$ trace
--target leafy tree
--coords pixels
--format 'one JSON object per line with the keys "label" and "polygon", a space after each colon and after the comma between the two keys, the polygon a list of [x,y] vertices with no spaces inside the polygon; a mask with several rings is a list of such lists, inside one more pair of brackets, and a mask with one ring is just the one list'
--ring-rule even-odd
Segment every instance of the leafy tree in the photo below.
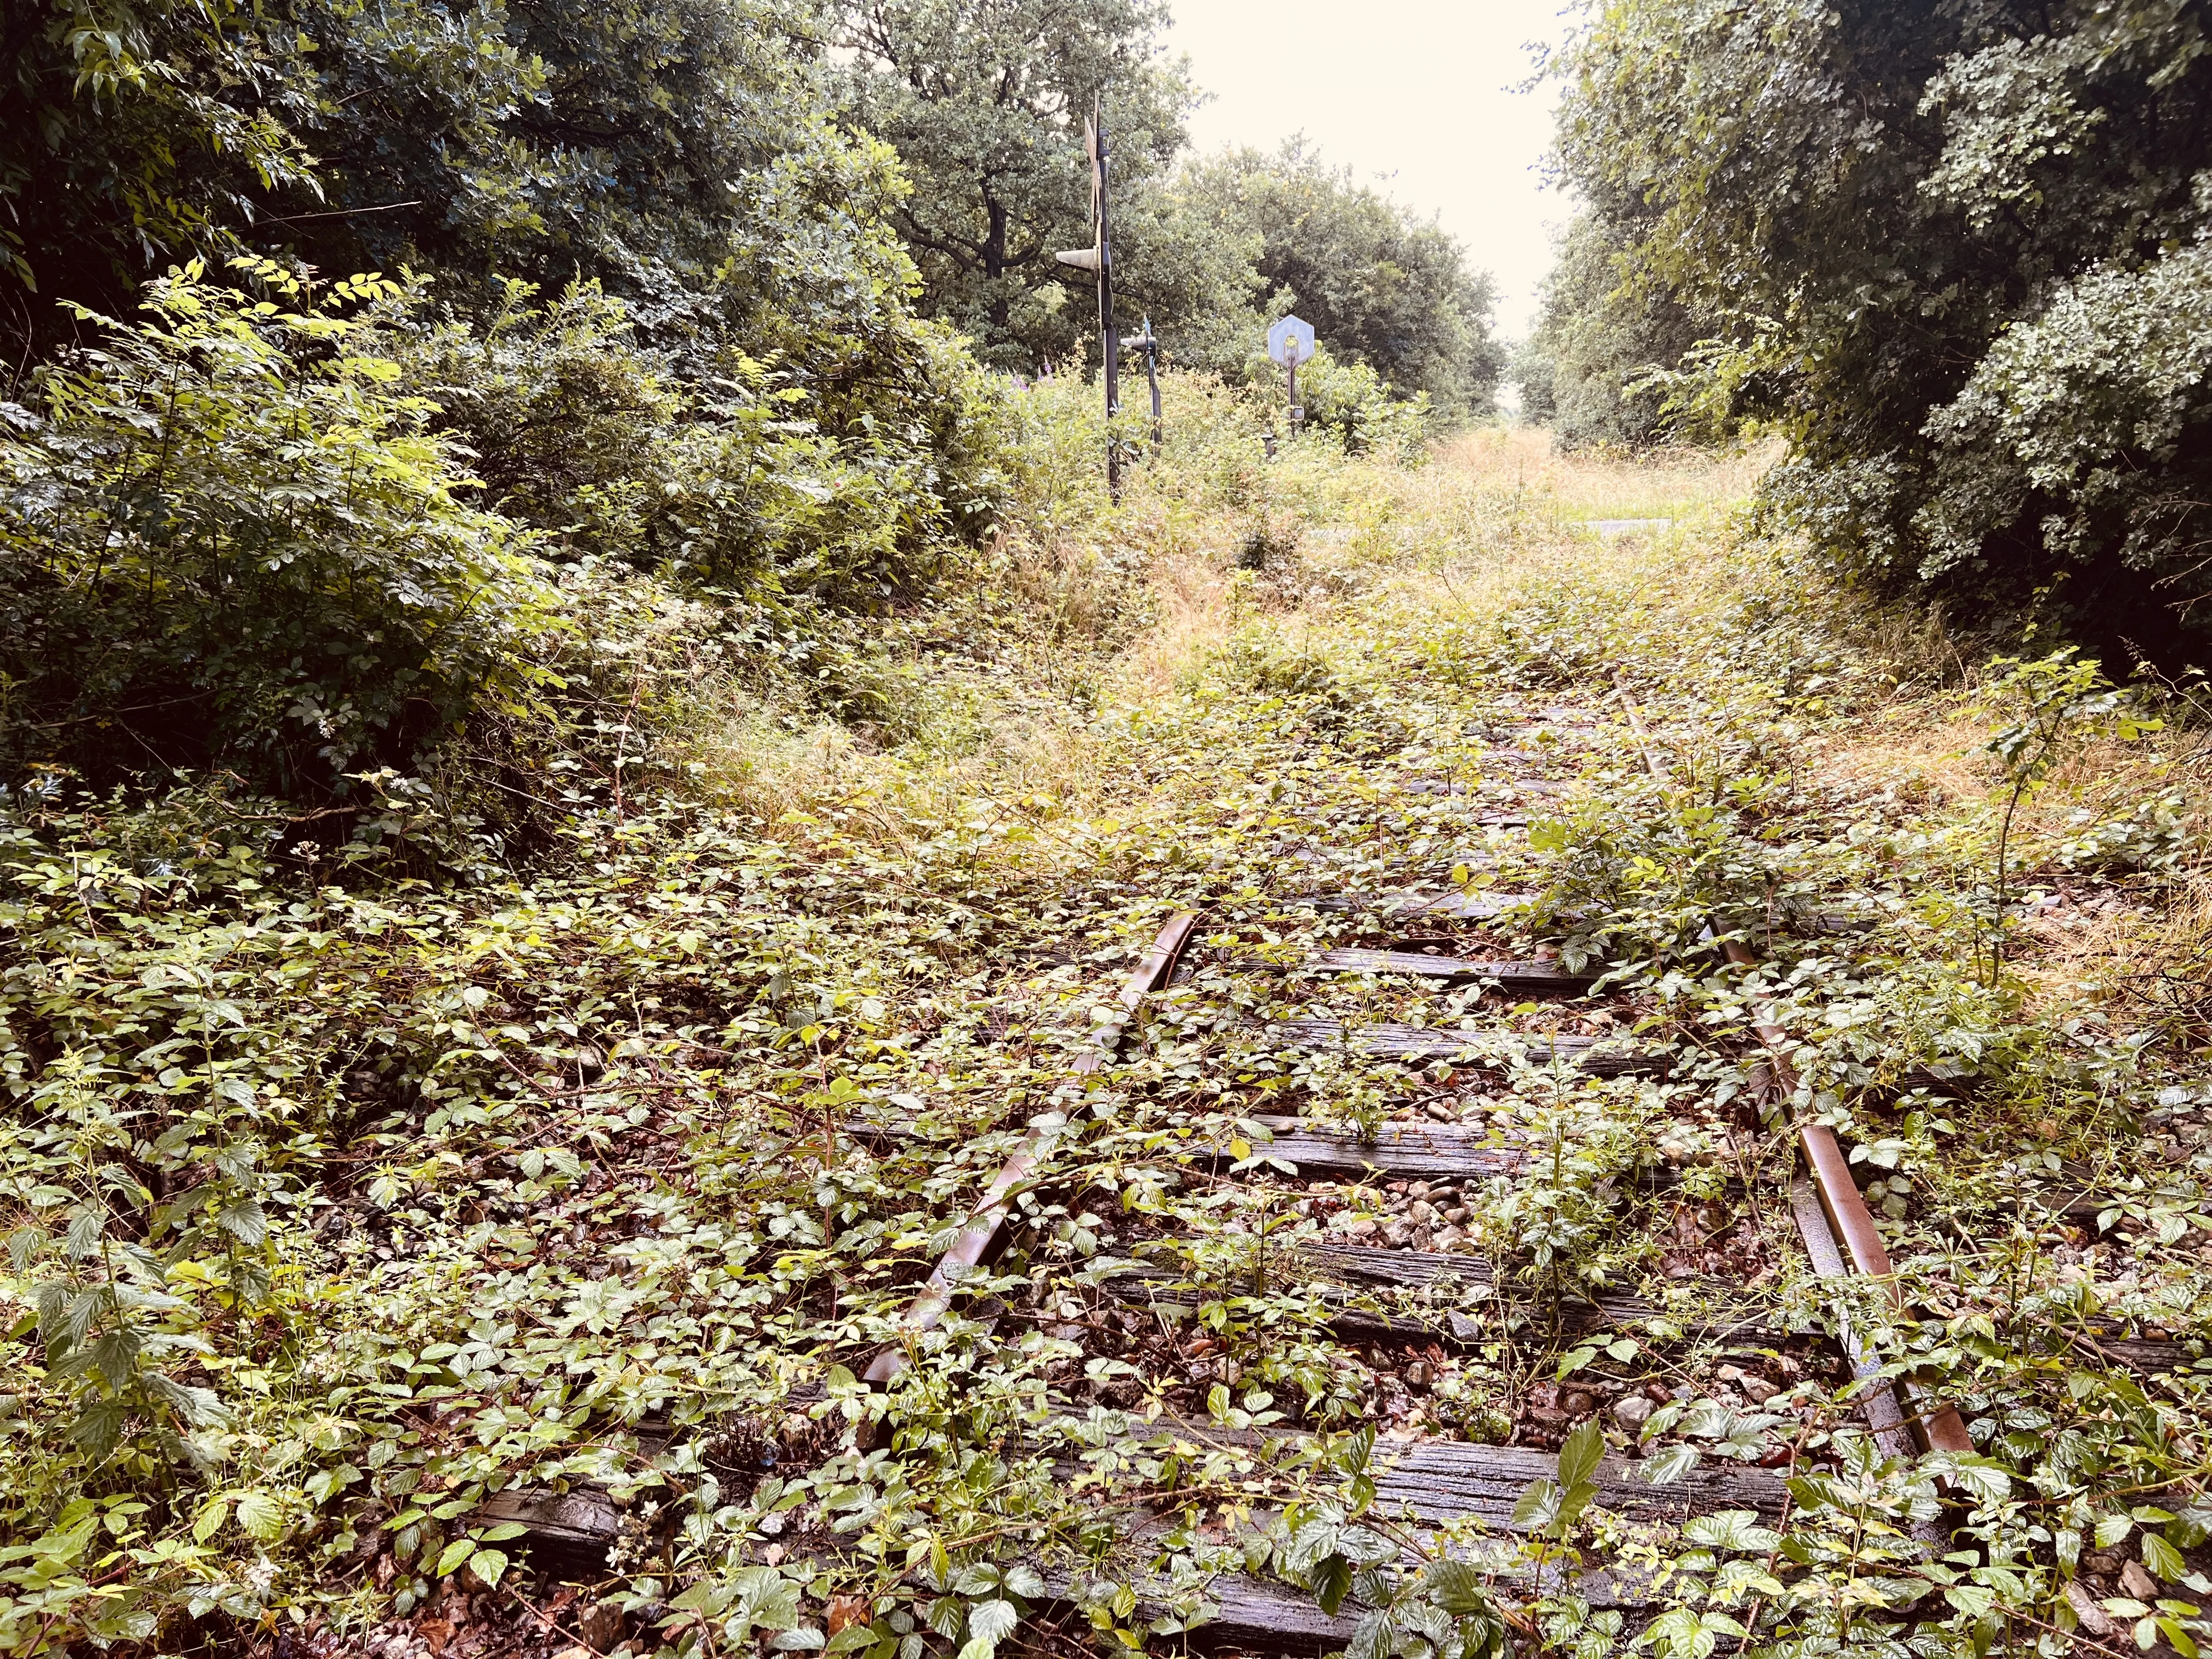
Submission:
{"label": "leafy tree", "polygon": [[1551,425],[1556,422],[1557,406],[1555,393],[1556,370],[1553,357],[1534,337],[1512,343],[1505,377],[1516,384],[1520,420],[1533,425]]}
{"label": "leafy tree", "polygon": [[121,9],[119,34],[70,0],[51,0],[51,17],[27,35],[6,104],[0,161],[13,288],[36,283],[40,298],[14,293],[21,328],[50,343],[59,299],[112,313],[128,308],[134,285],[179,258],[247,251],[334,271],[416,266],[447,276],[449,295],[481,310],[501,304],[507,276],[556,289],[575,278],[599,281],[656,339],[692,342],[702,368],[726,339],[803,360],[805,374],[843,387],[869,378],[909,319],[914,271],[886,216],[906,186],[888,149],[840,133],[828,120],[807,58],[817,43],[760,1],[404,0],[367,9],[346,0],[284,0],[251,13],[222,4]]}
{"label": "leafy tree", "polygon": [[1215,226],[1220,236],[1258,243],[1255,267],[1269,296],[1264,307],[1270,317],[1294,310],[1315,325],[1319,340],[1341,357],[1370,366],[1401,392],[1424,392],[1443,410],[1486,411],[1505,364],[1505,350],[1490,330],[1496,289],[1488,274],[1470,271],[1462,246],[1433,222],[1423,222],[1375,189],[1353,183],[1348,170],[1328,168],[1303,139],[1293,139],[1273,156],[1247,148],[1191,163],[1177,183],[1177,193]]}
{"label": "leafy tree", "polygon": [[33,339],[50,341],[68,331],[70,314],[52,301],[69,298],[111,311],[125,306],[135,284],[166,264],[209,249],[234,249],[255,204],[294,194],[314,206],[313,162],[299,127],[313,113],[313,86],[299,39],[232,0],[117,0],[96,7],[85,0],[18,0],[0,21],[0,280],[15,359]]}
{"label": "leafy tree", "polygon": [[1788,435],[1794,454],[1770,483],[1769,500],[1836,565],[1889,591],[1934,592],[1990,613],[2039,600],[2093,638],[2174,659],[2199,654],[2211,591],[2201,525],[2212,481],[2212,390],[2205,379],[2212,167],[2212,64],[2200,8],[2153,0],[2105,4],[1814,3],[1808,0],[1635,0],[1599,15],[1571,55],[1559,150],[1564,171],[1609,222],[1632,228],[1631,273],[1727,327],[1728,347],[1702,356],[1671,389],[1677,403],[1765,423]]}
{"label": "leafy tree", "polygon": [[389,268],[404,261],[473,278],[484,302],[500,298],[495,274],[556,289],[576,278],[600,282],[655,338],[712,346],[732,332],[753,343],[850,352],[852,334],[903,315],[913,273],[885,217],[906,187],[887,149],[841,135],[829,121],[805,58],[813,46],[780,10],[758,0],[487,0],[452,12],[416,1],[359,19],[341,0],[329,0],[333,40],[322,90],[331,113],[316,135],[331,197],[353,211],[291,242],[327,268]]}
{"label": "leafy tree", "polygon": [[1180,64],[1161,61],[1156,39],[1167,16],[1158,0],[854,0],[837,8],[837,40],[850,58],[838,85],[848,122],[895,146],[914,184],[891,213],[922,275],[924,310],[969,334],[986,360],[1014,369],[1079,356],[1095,327],[1089,274],[1055,264],[1054,251],[1089,245],[1092,212],[1082,128],[1099,94],[1106,94],[1117,286],[1132,307],[1169,325],[1212,310],[1224,286],[1239,300],[1251,280],[1243,262],[1159,200],[1157,184],[1186,140],[1182,120],[1195,98]]}
{"label": "leafy tree", "polygon": [[1522,382],[1522,417],[1553,425],[1562,442],[1571,447],[1600,445],[1634,446],[1652,443],[1668,433],[1664,391],[1650,383],[1655,369],[1673,369],[1705,332],[1689,312],[1669,295],[1622,278],[1617,228],[1587,213],[1570,225],[1545,288],[1538,323],[1516,368]]}

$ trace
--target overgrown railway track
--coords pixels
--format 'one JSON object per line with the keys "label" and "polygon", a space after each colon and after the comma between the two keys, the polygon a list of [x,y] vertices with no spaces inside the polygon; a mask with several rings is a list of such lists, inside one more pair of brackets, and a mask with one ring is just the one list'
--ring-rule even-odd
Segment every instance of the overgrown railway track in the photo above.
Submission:
{"label": "overgrown railway track", "polygon": [[[1528,1346],[1555,1373],[1528,1388],[1519,1418],[1477,1439],[1387,1427],[1356,1472],[1373,1484],[1363,1512],[1387,1516],[1408,1557],[1458,1553],[1504,1572],[1514,1539],[1547,1523],[1523,1496],[1558,1474],[1558,1445],[1577,1425],[1601,1421],[1614,1443],[1590,1478],[1595,1500],[1631,1523],[1727,1512],[1772,1521],[1790,1507],[1789,1475],[1808,1467],[1796,1422],[1758,1418],[1757,1409],[1805,1378],[1844,1386],[1884,1455],[1974,1452],[1956,1408],[1917,1377],[1899,1377],[1875,1328],[1909,1310],[1844,1147],[1822,1123],[1791,1119],[1789,1038],[1762,1015],[1735,1059],[1752,1074],[1761,1133],[1792,1142],[1799,1167],[1791,1180],[1655,1165],[1637,1171],[1639,1195],[1711,1231],[1747,1214],[1787,1215],[1795,1248],[1832,1296],[1786,1306],[1741,1286],[1705,1285],[1698,1310],[1607,1290],[1537,1291],[1470,1244],[1460,1225],[1473,1193],[1537,1177],[1559,1148],[1467,1110],[1468,1097],[1522,1078],[1630,1079],[1665,1074],[1674,1053],[1638,1036],[1637,1007],[1590,970],[1570,969],[1526,932],[1524,896],[1443,883],[1421,892],[1310,892],[1282,902],[1283,912],[1329,924],[1327,948],[1258,950],[1229,934],[1211,938],[1201,910],[1173,914],[1120,988],[1118,1012],[1070,1071],[1110,1080],[1147,1042],[1151,1012],[1192,995],[1194,973],[1463,987],[1462,1016],[1451,1024],[1306,1018],[1267,1023],[1266,1045],[1429,1076],[1432,1097],[1364,1124],[1301,1114],[1256,1114],[1163,1152],[1179,1179],[1255,1191],[1307,1217],[1341,1214],[1345,1191],[1385,1194],[1402,1215],[1299,1240],[1269,1258],[1265,1223],[1230,1276],[1309,1294],[1316,1331],[1401,1390],[1430,1390],[1455,1358]],[[1108,1270],[1060,1274],[1023,1307],[990,1289],[994,1265],[1036,1230],[1048,1197],[1072,1214],[1090,1188],[1082,1130],[1059,1109],[1040,1115],[980,1194],[888,1340],[854,1364],[861,1383],[879,1395],[933,1362],[931,1339],[976,1282],[987,1286],[963,1312],[980,1330],[1029,1328],[1070,1348],[1093,1379],[1087,1399],[1068,1365],[1059,1398],[1093,1435],[1237,1449],[1303,1471],[1286,1484],[1246,1480],[1256,1516],[1304,1501],[1332,1466],[1321,1449],[1351,1424],[1255,1425],[1236,1403],[1238,1369],[1200,1330],[1232,1287],[1200,1280],[1174,1236],[1148,1237]],[[1357,1605],[1271,1576],[1231,1571],[1210,1576],[1192,1639],[1229,1650],[1304,1652],[1345,1645],[1358,1628]],[[1165,1332],[1207,1390],[1206,1411],[1135,1411],[1097,1384],[1142,1332]],[[501,1499],[493,1516],[528,1528],[547,1560],[586,1571],[620,1522],[613,1509],[574,1495]],[[1745,1407],[1695,1461],[1646,1440],[1667,1413],[1721,1394]],[[1643,1580],[1599,1559],[1572,1583],[1588,1605],[1648,1611]],[[1173,1528],[1179,1499],[1163,1490],[1151,1510],[1127,1510],[1116,1525],[1124,1557]],[[2178,1345],[2106,1335],[2104,1357],[2144,1368],[2179,1363]],[[1469,799],[1474,820],[1493,830],[1524,823],[1534,806],[1490,793]],[[1080,1604],[1101,1588],[1067,1565],[1042,1580],[1051,1598]],[[892,1424],[857,1413],[859,1443],[899,1455]],[[1747,1420],[1782,1426],[1753,1455],[1730,1441]],[[1176,1588],[1139,1571],[1120,1581],[1142,1604]],[[1664,778],[1633,705],[1620,700],[1637,743]],[[1711,947],[1737,970],[1757,965],[1741,943]],[[1916,1530],[1940,1547],[1942,1522],[1923,1514]]]}

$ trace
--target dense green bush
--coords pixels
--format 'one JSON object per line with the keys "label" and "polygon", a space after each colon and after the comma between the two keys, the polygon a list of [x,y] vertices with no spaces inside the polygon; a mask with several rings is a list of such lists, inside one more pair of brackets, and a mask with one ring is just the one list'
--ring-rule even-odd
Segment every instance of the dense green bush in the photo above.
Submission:
{"label": "dense green bush", "polygon": [[[2199,239],[2139,268],[2105,263],[2056,289],[2039,313],[1999,337],[1957,398],[1931,416],[1926,433],[1936,443],[1932,491],[1914,522],[1928,549],[1922,568],[1930,575],[1979,562],[1990,532],[2038,511],[2044,551],[2096,580],[2098,564],[2116,553],[2119,568],[2177,581],[2176,600],[2194,599],[2208,474],[2203,457],[2212,414],[2203,387],[2212,361],[2212,246]],[[2212,228],[2212,173],[2197,185]]]}
{"label": "dense green bush", "polygon": [[1640,0],[1607,10],[1572,52],[1559,151],[1564,167],[1626,254],[1625,276],[1714,323],[1727,346],[1702,355],[1670,391],[1680,404],[1782,431],[1795,452],[1773,478],[1769,501],[1837,567],[1889,592],[1926,592],[1985,617],[2036,605],[2085,632],[2112,658],[2132,650],[2179,662],[2202,659],[2211,593],[2197,526],[2212,480],[2212,389],[2205,384],[2205,239],[2212,225],[2212,57],[2200,8],[2167,5],[1812,3],[1812,0]]}
{"label": "dense green bush", "polygon": [[[1299,396],[1310,430],[1331,432],[1349,453],[1383,452],[1407,460],[1417,460],[1431,421],[1431,403],[1425,391],[1401,399],[1376,370],[1362,362],[1343,360],[1325,349],[1317,349],[1316,356],[1299,368]],[[1274,373],[1268,364],[1255,372],[1271,392]]]}
{"label": "dense green bush", "polygon": [[152,769],[219,766],[258,787],[306,797],[357,793],[349,775],[377,766],[416,772],[475,715],[493,716],[502,754],[589,722],[605,662],[658,649],[659,613],[691,596],[711,601],[699,619],[731,652],[777,672],[847,651],[835,613],[872,613],[927,588],[1008,505],[1018,428],[1004,391],[934,325],[911,325],[912,376],[902,395],[937,420],[857,417],[842,440],[814,417],[823,403],[785,369],[731,349],[703,381],[673,373],[667,351],[636,341],[626,307],[586,284],[536,310],[524,288],[484,331],[452,315],[425,324],[422,295],[373,277],[350,280],[317,300],[266,264],[250,271],[276,298],[260,301],[191,270],[154,285],[141,318],[38,374],[33,408],[10,404],[0,443],[0,586],[10,623],[0,647],[9,708],[7,768],[59,762],[95,783]]}
{"label": "dense green bush", "polygon": [[836,607],[872,609],[927,580],[949,546],[980,537],[994,520],[1005,485],[1005,392],[937,325],[908,321],[896,343],[902,372],[894,384],[850,386],[833,393],[775,354],[763,360],[727,343],[688,375],[673,350],[640,340],[631,310],[591,283],[574,285],[541,309],[521,283],[483,328],[450,314],[430,330],[394,333],[391,348],[471,453],[493,506],[544,532],[553,557],[596,556],[759,600],[799,593]]}
{"label": "dense green bush", "polygon": [[312,298],[273,265],[252,271],[273,297],[260,301],[208,280],[197,264],[150,286],[141,316],[36,376],[32,406],[0,405],[0,671],[5,680],[7,767],[60,758],[97,777],[143,768],[217,766],[287,792],[323,793],[360,768],[401,760],[479,706],[525,710],[554,682],[545,660],[563,608],[528,532],[466,500],[471,480],[427,400],[408,393],[378,337],[404,296],[392,283],[358,278]]}

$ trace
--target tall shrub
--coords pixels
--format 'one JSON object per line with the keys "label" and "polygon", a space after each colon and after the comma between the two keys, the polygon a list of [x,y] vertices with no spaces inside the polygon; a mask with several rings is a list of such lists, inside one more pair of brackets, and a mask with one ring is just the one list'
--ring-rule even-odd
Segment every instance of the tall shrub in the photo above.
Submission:
{"label": "tall shrub", "polygon": [[538,698],[551,678],[540,659],[562,611],[526,532],[465,499],[471,482],[449,441],[433,431],[434,404],[399,390],[400,366],[375,349],[375,329],[408,301],[396,284],[359,277],[312,296],[273,264],[247,265],[266,300],[210,281],[197,263],[150,285],[141,313],[37,376],[31,404],[0,404],[0,683],[7,766],[52,757],[99,776],[148,768],[217,764],[286,793],[338,789],[353,769],[409,757],[425,741],[485,703],[519,710]]}

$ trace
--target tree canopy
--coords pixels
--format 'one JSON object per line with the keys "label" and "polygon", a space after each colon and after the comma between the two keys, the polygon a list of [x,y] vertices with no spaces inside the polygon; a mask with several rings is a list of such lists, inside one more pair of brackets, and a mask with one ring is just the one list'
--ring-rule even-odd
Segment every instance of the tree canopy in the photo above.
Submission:
{"label": "tree canopy", "polygon": [[94,17],[71,0],[47,0],[11,12],[14,77],[0,89],[0,189],[18,326],[35,336],[53,326],[56,299],[116,311],[143,281],[183,258],[249,252],[344,271],[412,265],[447,276],[451,297],[488,307],[501,301],[502,279],[600,282],[660,338],[744,337],[793,349],[878,327],[903,310],[914,273],[886,215],[906,186],[888,148],[843,134],[829,121],[810,62],[819,43],[799,15],[754,1],[412,0],[368,9],[342,0],[290,0],[264,8],[124,3]]}
{"label": "tree canopy", "polygon": [[1319,339],[1334,353],[1371,368],[1402,392],[1425,392],[1442,408],[1462,411],[1486,410],[1504,364],[1504,349],[1491,331],[1495,283],[1468,265],[1464,247],[1432,221],[1421,220],[1379,191],[1355,182],[1349,169],[1330,167],[1304,139],[1292,139],[1273,155],[1247,148],[1192,161],[1177,183],[1177,194],[1222,236],[1256,245],[1254,263],[1268,316],[1294,310],[1314,325]]}
{"label": "tree canopy", "polygon": [[1513,372],[1520,379],[1522,417],[1551,424],[1566,447],[1648,445],[1670,434],[1665,391],[1653,380],[1673,368],[1710,330],[1672,295],[1626,273],[1615,222],[1587,212],[1575,218],[1562,238],[1554,267],[1546,280],[1537,325],[1518,356]]}
{"label": "tree canopy", "polygon": [[2176,660],[2197,654],[2211,594],[2203,525],[2212,479],[2212,391],[2205,384],[2212,287],[2212,64],[2198,8],[2167,3],[1810,3],[1810,0],[1635,0],[1599,14],[1568,57],[1559,159],[1626,253],[1626,272],[1723,330],[1727,346],[1699,355],[1673,389],[1675,404],[1784,432],[1793,453],[1769,486],[1769,502],[1833,562],[1889,591],[1925,591],[1983,611],[2037,605],[2106,641]]}
{"label": "tree canopy", "polygon": [[1116,288],[1133,313],[1152,317],[1176,361],[1237,375],[1246,371],[1267,320],[1293,307],[1311,319],[1339,360],[1367,366],[1405,395],[1425,392],[1443,408],[1484,410],[1503,362],[1489,329],[1493,289],[1452,238],[1294,141],[1275,155],[1241,149],[1171,167],[1185,143],[1184,119],[1196,97],[1183,65],[1160,51],[1165,8],[1133,0],[1082,0],[1073,6],[1011,0],[970,6],[945,0],[854,0],[836,12],[847,62],[836,84],[850,128],[888,141],[902,158],[914,187],[891,210],[922,275],[921,308],[971,336],[987,362],[1025,371],[1094,353],[1089,274],[1055,264],[1054,252],[1089,244],[1091,208],[1080,132],[1094,99],[1106,92]]}
{"label": "tree canopy", "polygon": [[1133,306],[1170,325],[1241,299],[1250,276],[1236,247],[1210,238],[1161,199],[1158,184],[1187,139],[1182,120],[1197,97],[1180,64],[1164,60],[1156,44],[1166,8],[1134,0],[1080,0],[1072,6],[1036,0],[866,0],[837,9],[837,40],[849,57],[837,86],[848,124],[894,146],[913,183],[892,213],[922,275],[924,309],[969,334],[987,362],[1020,370],[1081,358],[1092,325],[1083,304],[1092,278],[1054,262],[1054,252],[1091,243],[1091,185],[1081,132],[1096,100],[1105,94],[1117,279]]}

